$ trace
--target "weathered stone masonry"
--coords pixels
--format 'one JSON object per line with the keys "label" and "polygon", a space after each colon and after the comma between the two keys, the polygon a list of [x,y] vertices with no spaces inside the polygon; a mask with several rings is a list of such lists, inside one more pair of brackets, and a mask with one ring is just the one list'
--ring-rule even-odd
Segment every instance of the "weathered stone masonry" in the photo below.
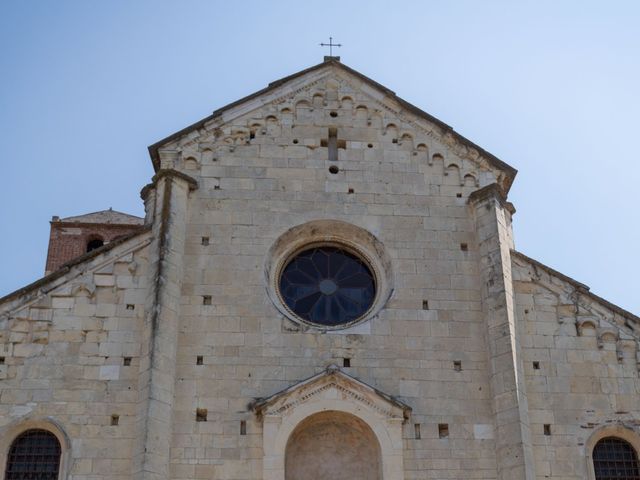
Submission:
{"label": "weathered stone masonry", "polygon": [[[150,147],[155,176],[141,193],[145,206],[144,226],[72,261],[38,281],[0,299],[0,468],[5,468],[10,447],[20,434],[35,428],[50,431],[62,447],[59,479],[294,480],[303,472],[311,478],[353,479],[359,473],[367,479],[596,479],[593,454],[602,439],[614,437],[640,449],[638,317],[592,294],[587,287],[514,250],[511,220],[515,210],[507,198],[517,171],[431,116],[399,98],[391,91],[330,57],[321,64],[275,82]],[[286,263],[309,246],[342,247],[369,267],[377,292],[366,312],[346,325],[326,325],[302,320],[288,307],[279,280]]]}

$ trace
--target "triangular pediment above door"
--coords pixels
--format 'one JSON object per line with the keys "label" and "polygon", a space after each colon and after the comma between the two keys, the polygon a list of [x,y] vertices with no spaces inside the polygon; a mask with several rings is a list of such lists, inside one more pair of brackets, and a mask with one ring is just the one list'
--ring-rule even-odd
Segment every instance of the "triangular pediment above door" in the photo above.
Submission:
{"label": "triangular pediment above door", "polygon": [[411,411],[411,407],[392,396],[381,391],[341,371],[339,367],[332,365],[320,373],[294,384],[287,388],[267,397],[257,399],[250,404],[250,409],[260,416],[286,416],[288,412],[303,404],[320,400],[334,401],[338,400],[353,402],[383,417],[390,418],[407,419]]}

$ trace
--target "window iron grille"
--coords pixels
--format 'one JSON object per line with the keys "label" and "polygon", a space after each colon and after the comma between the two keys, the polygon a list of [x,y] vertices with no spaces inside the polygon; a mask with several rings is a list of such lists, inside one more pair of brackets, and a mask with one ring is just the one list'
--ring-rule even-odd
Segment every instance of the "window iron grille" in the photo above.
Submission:
{"label": "window iron grille", "polygon": [[632,446],[627,442],[621,439],[613,437],[609,437],[601,440],[597,443],[593,451],[593,460],[596,480],[640,480],[640,469],[636,452]]}
{"label": "window iron grille", "polygon": [[10,448],[7,461],[5,480],[57,480],[60,465],[61,447],[57,437],[47,430],[36,429],[26,431],[16,438]]}

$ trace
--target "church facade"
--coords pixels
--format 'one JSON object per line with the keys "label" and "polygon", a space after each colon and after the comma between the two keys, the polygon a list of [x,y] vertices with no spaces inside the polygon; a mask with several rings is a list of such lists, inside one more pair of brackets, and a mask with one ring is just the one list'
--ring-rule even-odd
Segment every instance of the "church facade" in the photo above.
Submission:
{"label": "church facade", "polygon": [[40,280],[0,299],[0,464],[6,479],[284,480],[551,479],[575,480],[640,479],[637,453],[640,448],[639,359],[640,318],[591,293],[588,287],[515,250],[511,222],[515,209],[507,199],[516,170],[381,85],[341,63],[337,57],[326,57],[323,63],[284,78],[149,147],[156,175],[141,191],[146,217],[134,230],[65,263]]}

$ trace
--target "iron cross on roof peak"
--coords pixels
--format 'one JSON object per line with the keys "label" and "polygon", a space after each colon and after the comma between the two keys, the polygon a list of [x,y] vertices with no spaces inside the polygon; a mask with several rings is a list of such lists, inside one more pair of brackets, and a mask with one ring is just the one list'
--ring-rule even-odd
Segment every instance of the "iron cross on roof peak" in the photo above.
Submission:
{"label": "iron cross on roof peak", "polygon": [[320,43],[320,46],[328,46],[330,49],[330,57],[333,57],[332,49],[335,45],[335,47],[340,47],[343,45],[341,44],[336,44],[332,42],[332,38],[330,35],[329,39],[330,37],[329,43]]}

